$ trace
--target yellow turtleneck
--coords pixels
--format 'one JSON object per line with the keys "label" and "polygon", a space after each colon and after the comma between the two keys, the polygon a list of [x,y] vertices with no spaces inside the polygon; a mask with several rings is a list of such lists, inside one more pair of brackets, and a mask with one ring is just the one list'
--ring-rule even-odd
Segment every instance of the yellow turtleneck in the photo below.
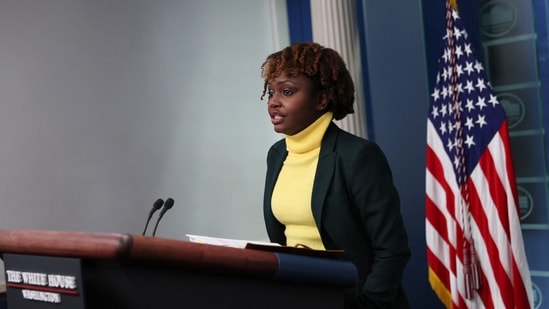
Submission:
{"label": "yellow turtleneck", "polygon": [[333,117],[333,113],[327,112],[306,128],[297,134],[285,137],[288,153],[274,188],[272,196],[272,211],[278,221],[285,225],[285,234],[288,246],[294,246],[299,243],[314,249],[324,249],[320,234],[314,219],[311,205],[312,191],[318,160],[322,138]]}

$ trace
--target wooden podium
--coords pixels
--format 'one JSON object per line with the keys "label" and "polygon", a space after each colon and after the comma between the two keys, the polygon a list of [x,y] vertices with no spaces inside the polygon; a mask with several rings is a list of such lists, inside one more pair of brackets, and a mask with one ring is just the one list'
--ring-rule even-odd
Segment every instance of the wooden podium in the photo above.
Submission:
{"label": "wooden podium", "polygon": [[162,308],[343,308],[344,291],[356,284],[357,276],[356,269],[352,263],[340,260],[252,249],[243,249],[209,245],[177,240],[126,234],[59,231],[16,230],[0,230],[0,250],[5,266],[8,308],[69,308],[74,309],[115,308],[119,309]]}

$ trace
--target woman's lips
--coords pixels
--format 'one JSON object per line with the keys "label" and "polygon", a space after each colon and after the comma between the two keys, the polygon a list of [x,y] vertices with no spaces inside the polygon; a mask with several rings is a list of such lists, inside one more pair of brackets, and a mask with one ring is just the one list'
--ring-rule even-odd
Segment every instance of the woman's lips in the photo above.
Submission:
{"label": "woman's lips", "polygon": [[270,115],[271,117],[271,121],[273,125],[277,125],[281,123],[283,121],[283,117],[276,113],[274,113]]}

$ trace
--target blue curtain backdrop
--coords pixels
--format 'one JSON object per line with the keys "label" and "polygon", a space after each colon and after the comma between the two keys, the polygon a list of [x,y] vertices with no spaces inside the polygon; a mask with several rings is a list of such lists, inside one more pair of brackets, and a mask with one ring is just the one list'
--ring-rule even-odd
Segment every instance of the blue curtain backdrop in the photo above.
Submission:
{"label": "blue curtain backdrop", "polygon": [[312,41],[312,26],[310,6],[310,0],[286,0],[289,26],[290,38],[291,43],[300,42],[308,42]]}

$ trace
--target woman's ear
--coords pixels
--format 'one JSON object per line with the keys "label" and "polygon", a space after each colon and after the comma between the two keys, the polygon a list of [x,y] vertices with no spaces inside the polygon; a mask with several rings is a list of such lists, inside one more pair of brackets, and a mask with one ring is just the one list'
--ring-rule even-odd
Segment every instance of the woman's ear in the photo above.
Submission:
{"label": "woman's ear", "polygon": [[319,98],[317,106],[317,110],[320,111],[325,111],[328,106],[328,100],[327,96],[323,91],[319,96]]}

